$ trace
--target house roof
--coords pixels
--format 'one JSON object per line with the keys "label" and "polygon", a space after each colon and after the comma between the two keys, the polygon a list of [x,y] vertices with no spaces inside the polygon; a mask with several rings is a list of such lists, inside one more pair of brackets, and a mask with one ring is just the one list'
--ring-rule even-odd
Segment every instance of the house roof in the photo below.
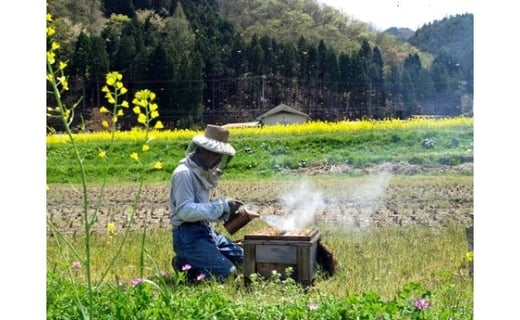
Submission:
{"label": "house roof", "polygon": [[284,112],[291,113],[303,116],[309,118],[311,117],[309,115],[289,106],[288,106],[284,104],[279,104],[279,105],[263,114],[258,117],[257,116],[257,120],[260,120],[269,116],[279,113]]}
{"label": "house roof", "polygon": [[229,123],[222,125],[222,127],[227,128],[234,128],[253,127],[260,127],[261,125],[262,124],[258,121],[254,121],[250,122],[233,123]]}

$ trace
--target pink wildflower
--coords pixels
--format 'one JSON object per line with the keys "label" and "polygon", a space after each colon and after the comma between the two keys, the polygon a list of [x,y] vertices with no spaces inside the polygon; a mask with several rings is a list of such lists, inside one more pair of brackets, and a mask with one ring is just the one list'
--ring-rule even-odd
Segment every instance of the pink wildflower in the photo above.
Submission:
{"label": "pink wildflower", "polygon": [[160,275],[164,277],[168,276],[168,272],[165,270],[160,270]]}
{"label": "pink wildflower", "polygon": [[420,310],[424,310],[428,309],[431,305],[431,303],[425,299],[423,298],[421,298],[414,301],[414,303],[415,307]]}
{"label": "pink wildflower", "polygon": [[133,287],[134,287],[141,283],[142,281],[142,279],[140,278],[136,278],[132,279],[132,283],[131,281]]}
{"label": "pink wildflower", "polygon": [[309,309],[312,310],[317,310],[318,308],[318,304],[314,302],[313,302],[309,304]]}
{"label": "pink wildflower", "polygon": [[205,278],[207,276],[203,273],[200,273],[197,277],[197,281],[199,281]]}
{"label": "pink wildflower", "polygon": [[182,266],[182,271],[187,271],[191,269],[192,268],[190,264],[186,264]]}
{"label": "pink wildflower", "polygon": [[73,261],[72,264],[72,269],[76,271],[80,269],[81,269],[82,266],[80,261],[76,260],[77,261]]}

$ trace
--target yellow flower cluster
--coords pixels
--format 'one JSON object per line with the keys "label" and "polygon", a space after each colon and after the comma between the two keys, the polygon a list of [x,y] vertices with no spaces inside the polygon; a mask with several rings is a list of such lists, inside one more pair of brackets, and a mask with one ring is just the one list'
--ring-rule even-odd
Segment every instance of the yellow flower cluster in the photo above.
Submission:
{"label": "yellow flower cluster", "polygon": [[436,128],[465,127],[473,125],[473,118],[465,117],[455,117],[451,118],[413,118],[406,120],[396,119],[374,120],[370,119],[366,120],[329,122],[323,121],[313,121],[301,124],[284,125],[280,124],[261,127],[255,127],[237,128],[229,129],[236,135],[277,134],[275,135],[285,134],[295,135],[302,134],[312,134],[342,132],[354,132],[376,130],[400,130],[424,128]]}
{"label": "yellow flower cluster", "polygon": [[[148,135],[149,134],[151,122],[159,117],[158,106],[154,101],[156,97],[155,93],[147,89],[145,89],[136,92],[132,101],[134,105],[132,110],[137,116],[137,122],[144,125],[144,131],[138,131],[134,130],[134,132],[141,132],[145,135],[140,137],[146,141],[141,148],[142,152],[146,152],[150,150],[150,147],[148,143],[151,139]],[[164,127],[161,121],[159,120],[155,122],[154,129],[161,129]],[[138,152],[133,152],[130,156],[131,158],[140,163]],[[158,161],[154,164],[153,169],[162,170],[162,163]]]}
{"label": "yellow flower cluster", "polygon": [[113,237],[116,233],[116,226],[114,222],[109,222],[106,227],[106,231],[107,239],[106,238],[107,243],[110,243]]}
{"label": "yellow flower cluster", "polygon": [[[261,127],[231,128],[230,130],[233,137],[261,135],[284,135],[313,134],[343,132],[354,132],[374,130],[401,130],[423,128],[447,128],[466,127],[473,126],[473,118],[469,117],[454,117],[450,118],[435,119],[433,118],[415,118],[407,120],[392,119],[384,120],[369,120],[332,122],[314,121],[308,122],[304,124],[280,125],[273,125]],[[152,133],[155,139],[169,140],[184,139],[190,139],[196,134],[201,133],[194,130],[176,130],[166,130]],[[135,129],[130,131],[116,132],[115,140],[133,141],[142,140],[146,133],[146,131]],[[91,141],[102,141],[106,140],[110,137],[102,131],[93,133],[77,134],[78,141],[88,142]],[[47,143],[61,143],[67,141],[67,137],[62,135],[49,135],[47,138]]]}
{"label": "yellow flower cluster", "polygon": [[[132,109],[135,114],[137,114],[137,122],[143,124],[148,129],[151,121],[159,117],[158,106],[154,101],[156,97],[156,94],[148,89],[144,89],[139,91],[135,93],[135,96],[132,102],[135,105],[133,109]],[[155,123],[154,129],[160,129],[165,128],[160,120]]]}
{"label": "yellow flower cluster", "polygon": [[[129,104],[126,100],[122,100],[119,104],[119,97],[127,93],[127,89],[124,86],[122,80],[123,75],[118,72],[110,72],[106,74],[106,85],[100,90],[105,93],[105,98],[107,99],[108,103],[113,105],[112,112],[104,106],[100,106],[100,113],[106,113],[111,115],[112,125],[114,129],[117,122],[120,117],[124,116],[124,108],[129,108]],[[109,129],[110,125],[107,120],[102,120],[102,126]]]}
{"label": "yellow flower cluster", "polygon": [[62,118],[64,122],[70,124],[72,114],[74,106],[72,108],[68,108],[61,103],[61,94],[65,91],[69,90],[68,80],[64,73],[65,68],[67,67],[67,63],[63,61],[56,61],[56,53],[60,47],[60,44],[52,39],[56,32],[54,28],[50,24],[53,20],[52,15],[47,12],[46,19],[47,23],[46,32],[49,44],[50,44],[46,53],[47,71],[46,79],[52,87],[57,101],[58,105],[53,107],[51,106],[47,106],[47,116]]}
{"label": "yellow flower cluster", "polygon": [[[133,128],[132,130],[126,131],[119,131],[115,133],[114,140],[125,141],[138,141],[143,140],[145,136],[150,135],[155,139],[168,140],[175,139],[191,139],[198,131],[186,129],[155,131],[147,132],[141,128]],[[100,131],[98,132],[86,132],[76,133],[75,138],[77,142],[99,142],[112,140],[111,133],[104,131]],[[47,137],[47,144],[60,143],[65,143],[69,141],[68,135],[57,133],[55,134],[49,134]]]}
{"label": "yellow flower cluster", "polygon": [[[115,125],[120,117],[124,116],[124,109],[128,109],[130,104],[125,100],[119,102],[121,97],[129,91],[124,86],[122,80],[123,76],[118,72],[110,72],[106,74],[106,84],[102,89],[109,104],[113,105],[112,112],[104,106],[100,107],[100,112],[112,115],[112,127],[108,135],[104,136],[111,140],[115,140],[116,130]],[[134,130],[134,132],[138,131],[144,133],[134,140],[146,140],[141,149],[145,153],[150,150],[148,133],[150,129],[150,122],[159,117],[158,105],[154,102],[156,95],[148,89],[137,91],[132,102],[135,106],[132,110],[137,116],[137,122],[144,125],[144,131]],[[141,164],[138,152],[132,152],[129,157]],[[105,158],[108,153],[104,150],[100,150],[97,157]],[[162,169],[162,162],[156,162],[153,167],[158,170]],[[154,129],[158,129],[163,128],[161,121],[156,121]],[[102,123],[103,127],[107,128],[111,127],[105,119]]]}

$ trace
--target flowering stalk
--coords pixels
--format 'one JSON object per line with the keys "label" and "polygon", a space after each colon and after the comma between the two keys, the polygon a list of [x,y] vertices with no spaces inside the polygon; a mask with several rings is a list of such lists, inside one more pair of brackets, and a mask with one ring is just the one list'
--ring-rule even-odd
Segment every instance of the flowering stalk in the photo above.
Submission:
{"label": "flowering stalk", "polygon": [[[51,230],[58,235],[59,239],[64,241],[78,259],[70,265],[69,274],[73,282],[73,272],[79,272],[84,264],[87,279],[89,306],[87,310],[83,307],[76,291],[77,300],[84,318],[90,318],[93,313],[93,291],[95,287],[100,287],[119,256],[131,230],[130,225],[139,202],[143,183],[142,179],[134,202],[126,221],[127,227],[123,238],[104,271],[96,286],[93,285],[91,255],[91,231],[97,220],[98,213],[102,203],[106,179],[103,180],[99,198],[94,211],[90,216],[88,211],[89,203],[86,173],[82,157],[71,129],[74,111],[79,101],[70,108],[63,104],[62,99],[63,92],[68,90],[68,83],[64,71],[67,65],[65,62],[57,61],[56,54],[61,45],[51,39],[56,30],[51,26],[47,26],[47,33],[49,47],[47,53],[47,80],[51,88],[48,94],[52,94],[57,105],[56,107],[48,107],[48,116],[60,118],[76,156],[81,173],[81,180],[83,199],[83,221],[85,236],[85,258],[74,247],[57,229],[47,216],[47,222]],[[110,108],[104,106],[100,107],[100,113],[110,114],[111,124],[106,120],[102,121],[102,126],[112,132],[108,150],[99,150],[98,157],[105,159],[111,156],[113,151],[113,144],[118,121],[124,114],[124,110],[129,108],[129,103],[121,98],[129,91],[123,85],[121,73],[109,71],[106,75],[106,85],[102,88]],[[164,127],[160,121],[155,120],[159,115],[154,93],[147,90],[143,90],[136,93],[133,102],[136,106],[133,111],[138,115],[137,121],[145,126],[146,134],[145,143],[141,149],[145,152],[149,150],[148,141],[148,134],[152,121],[155,121],[155,130]],[[146,231],[146,222],[141,247],[141,278],[143,277],[144,265],[144,246]],[[112,222],[107,222],[107,237],[111,238],[116,232],[116,225]],[[156,161],[154,169],[162,169],[162,164]],[[130,156],[139,162],[138,153],[135,152]],[[47,23],[52,22],[52,16],[47,13]]]}
{"label": "flowering stalk", "polygon": [[[133,101],[134,106],[133,111],[137,116],[137,122],[144,126],[145,133],[144,142],[141,149],[143,153],[150,150],[149,142],[150,142],[149,134],[151,130],[151,124],[153,120],[159,117],[158,106],[154,101],[156,97],[155,93],[147,89],[136,91]],[[144,271],[145,244],[147,231],[148,211],[146,211],[143,225],[143,229],[141,241],[140,264],[140,276],[143,277]],[[141,178],[136,198],[135,207],[136,208],[142,188],[143,182]],[[129,156],[142,165],[140,161],[138,152],[134,152]],[[159,120],[155,122],[154,129],[162,129],[164,124]],[[158,170],[162,169],[162,163],[156,161],[154,168]]]}
{"label": "flowering stalk", "polygon": [[[119,97],[125,94],[127,91],[122,82],[122,75],[117,72],[111,72],[106,75],[106,84],[102,89],[109,104],[114,105],[111,112],[105,107],[100,107],[100,112],[110,114],[112,126],[106,121],[102,122],[103,127],[111,130],[112,143],[114,140],[114,134],[117,130],[116,126],[117,120],[125,114],[123,110],[129,108],[128,102],[124,100],[119,103]],[[137,121],[145,126],[145,142],[141,149],[145,152],[149,150],[148,139],[151,121],[159,116],[158,107],[153,101],[155,98],[155,94],[148,90],[142,90],[135,93],[135,96],[132,102],[136,105],[133,110],[137,115]],[[133,220],[133,216],[137,210],[143,186],[143,180],[138,176],[139,182],[138,189],[126,221],[127,225],[123,239],[117,249],[104,273],[102,274],[101,281],[103,281],[115,262],[122,252],[122,248],[131,231],[130,225]],[[144,229],[142,235],[140,261],[140,278],[144,277],[144,249],[146,236],[147,215],[144,222]],[[130,157],[141,165],[138,152],[133,152]],[[154,128],[163,128],[162,123],[157,120]],[[110,224],[106,226],[109,233],[108,228]],[[158,169],[156,163],[155,168]],[[101,152],[98,156],[101,156]]]}
{"label": "flowering stalk", "polygon": [[[86,256],[84,260],[86,268],[87,281],[89,296],[89,313],[92,314],[93,300],[92,289],[93,291],[90,257],[91,257],[90,234],[90,225],[88,217],[88,200],[86,176],[83,160],[81,156],[73,134],[70,128],[73,118],[73,112],[79,101],[69,109],[64,105],[61,98],[62,92],[67,91],[68,87],[67,78],[63,72],[67,65],[64,61],[57,62],[56,57],[56,53],[60,46],[57,42],[52,40],[52,37],[55,33],[55,29],[48,25],[46,29],[47,35],[50,45],[46,54],[47,70],[47,80],[51,87],[50,93],[54,95],[57,106],[53,108],[48,106],[49,116],[57,117],[61,119],[77,159],[81,174],[80,178],[82,187],[83,197],[83,218],[86,238],[85,242]],[[47,13],[47,23],[52,22],[52,16]],[[73,248],[71,244],[67,242],[70,247]],[[81,309],[84,310],[83,306],[80,304]],[[46,220],[50,223],[49,219]]]}

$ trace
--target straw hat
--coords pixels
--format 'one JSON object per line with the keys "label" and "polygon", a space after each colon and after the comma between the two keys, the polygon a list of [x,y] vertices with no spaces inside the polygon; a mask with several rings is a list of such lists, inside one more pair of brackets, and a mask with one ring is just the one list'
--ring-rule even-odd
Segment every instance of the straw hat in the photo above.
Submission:
{"label": "straw hat", "polygon": [[235,156],[235,149],[228,143],[229,131],[225,128],[219,126],[208,124],[205,131],[204,135],[200,135],[196,136],[192,139],[193,143],[207,150],[217,153],[231,156]]}

